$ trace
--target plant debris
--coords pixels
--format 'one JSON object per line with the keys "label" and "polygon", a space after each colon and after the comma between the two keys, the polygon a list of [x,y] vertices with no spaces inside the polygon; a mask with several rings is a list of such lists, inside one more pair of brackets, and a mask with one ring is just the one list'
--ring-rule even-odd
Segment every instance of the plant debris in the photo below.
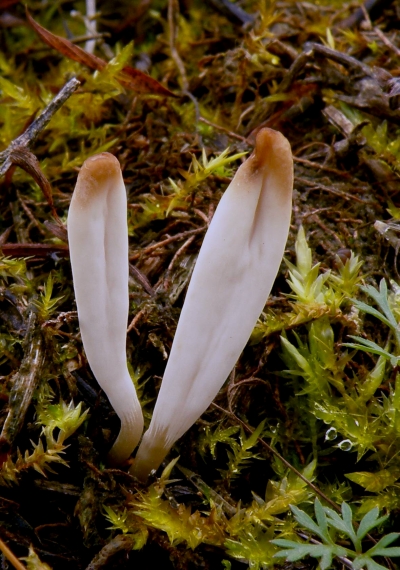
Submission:
{"label": "plant debris", "polygon": [[[102,570],[154,567],[169,569],[315,568],[314,556],[325,567],[396,568],[399,553],[400,471],[400,279],[398,261],[400,238],[400,9],[395,2],[255,0],[159,1],[97,0],[95,11],[86,12],[86,2],[33,2],[0,0],[0,556],[2,568]],[[67,241],[67,212],[80,167],[88,157],[108,150],[120,161],[127,191],[130,271],[127,340],[128,365],[148,427],[173,340],[182,304],[202,240],[218,203],[244,156],[252,151],[258,130],[266,126],[280,131],[291,143],[295,165],[293,216],[284,263],[247,347],[212,405],[173,448],[159,471],[143,486],[128,473],[132,458],[118,470],[109,467],[106,457],[120,429],[119,421],[88,366],[79,332]]]}

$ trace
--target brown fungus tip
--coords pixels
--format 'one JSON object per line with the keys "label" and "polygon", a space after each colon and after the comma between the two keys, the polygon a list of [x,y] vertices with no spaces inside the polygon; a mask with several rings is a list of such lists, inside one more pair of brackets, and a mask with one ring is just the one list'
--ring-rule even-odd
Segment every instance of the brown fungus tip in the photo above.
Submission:
{"label": "brown fungus tip", "polygon": [[121,171],[120,164],[117,158],[113,155],[107,152],[103,152],[95,155],[87,159],[84,163],[81,170],[80,175],[86,176],[88,174],[99,182],[101,182],[110,175],[118,173]]}
{"label": "brown fungus tip", "polygon": [[[255,183],[255,178],[259,176],[272,176],[276,178],[278,182],[282,182],[284,187],[291,191],[293,180],[288,184],[286,184],[286,179],[289,173],[293,177],[293,162],[291,148],[289,141],[279,132],[269,128],[263,127],[257,132],[254,149],[248,160],[244,162],[239,171],[248,184],[252,179]],[[272,186],[277,192],[280,185],[272,184]]]}
{"label": "brown fungus tip", "polygon": [[115,178],[122,179],[120,164],[117,158],[113,155],[107,152],[103,152],[89,157],[84,163],[79,173],[75,191],[73,196],[73,200],[79,202],[81,206],[85,206],[90,199],[90,197],[100,193],[109,189],[108,182],[115,182]]}
{"label": "brown fungus tip", "polygon": [[252,156],[257,165],[260,166],[264,163],[267,157],[277,161],[285,160],[286,157],[291,157],[291,149],[289,141],[280,132],[267,127],[263,127],[257,132],[255,146]]}

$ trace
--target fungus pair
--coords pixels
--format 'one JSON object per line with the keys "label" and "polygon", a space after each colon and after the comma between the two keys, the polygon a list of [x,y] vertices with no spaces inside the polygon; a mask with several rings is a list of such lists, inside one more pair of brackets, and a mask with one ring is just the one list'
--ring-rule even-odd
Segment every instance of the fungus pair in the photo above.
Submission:
{"label": "fungus pair", "polygon": [[[265,304],[282,260],[290,223],[293,180],[293,164],[289,142],[279,133],[265,127],[258,133],[254,152],[240,167],[220,202],[204,239],[188,289],[150,426],[143,438],[131,471],[139,479],[144,481],[152,470],[158,467],[176,440],[182,436],[209,406],[228,376],[244,347]],[[110,452],[111,461],[118,462],[127,459],[140,440],[143,428],[143,416],[126,364],[126,330],[128,315],[128,243],[126,213],[126,193],[118,161],[107,152],[86,160],[81,170],[69,209],[68,226],[71,261],[82,340],[89,363],[95,376],[121,420],[121,430]]]}

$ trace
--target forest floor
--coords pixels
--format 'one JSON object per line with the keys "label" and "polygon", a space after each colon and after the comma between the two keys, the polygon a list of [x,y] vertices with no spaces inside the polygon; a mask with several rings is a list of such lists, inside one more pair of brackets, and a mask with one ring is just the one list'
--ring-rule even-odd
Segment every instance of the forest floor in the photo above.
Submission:
{"label": "forest floor", "polygon": [[[290,1],[249,0],[233,3],[223,0],[98,0],[96,18],[87,20],[85,1],[26,1],[0,0],[0,441],[0,568],[102,570],[161,567],[166,569],[314,568],[318,559],[322,568],[396,568],[400,514],[400,268],[400,8],[397,2]],[[215,208],[242,160],[234,154],[251,152],[260,127],[277,129],[291,142],[294,160],[293,214],[285,256],[267,304],[238,363],[212,405],[172,449],[161,469],[143,486],[128,473],[128,463],[117,470],[107,464],[107,453],[119,431],[119,421],[91,372],[82,347],[69,259],[66,219],[79,168],[92,154],[107,151],[119,158],[127,190],[130,269],[130,305],[127,340],[128,361],[148,427],[194,263]],[[213,160],[228,148],[226,161]]]}

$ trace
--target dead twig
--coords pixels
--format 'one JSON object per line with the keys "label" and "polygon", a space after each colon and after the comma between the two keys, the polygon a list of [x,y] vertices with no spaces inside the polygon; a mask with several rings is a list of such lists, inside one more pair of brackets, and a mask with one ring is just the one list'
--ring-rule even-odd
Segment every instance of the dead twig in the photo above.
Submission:
{"label": "dead twig", "polygon": [[140,252],[135,253],[130,256],[130,261],[138,259],[143,256],[148,255],[154,251],[176,241],[182,240],[192,235],[196,235],[205,232],[207,229],[207,227],[200,227],[202,228],[197,228],[193,230],[189,230],[175,235],[155,244],[150,245]]}
{"label": "dead twig", "polygon": [[55,209],[54,205],[51,185],[42,171],[37,157],[30,151],[29,147],[49,122],[54,114],[59,109],[78,87],[80,83],[76,78],[72,78],[61,90],[40,115],[26,130],[23,134],[16,138],[5,150],[0,153],[0,176],[5,174],[12,165],[19,166],[31,176],[41,189],[51,209],[52,214],[59,225],[64,227]]}
{"label": "dead twig", "polygon": [[339,196],[344,199],[348,201],[355,201],[364,204],[368,202],[354,195],[320,184],[316,184],[315,181],[309,180],[295,176],[295,182],[302,184],[309,187],[310,191],[320,190]]}
{"label": "dead twig", "polygon": [[320,164],[306,159],[293,156],[293,161],[296,163],[303,164],[312,168],[323,171],[338,175],[339,176],[350,179],[351,175],[347,172],[343,171],[330,167],[325,166]]}
{"label": "dead twig", "polygon": [[313,42],[307,42],[304,47],[306,51],[304,52],[309,54],[308,58],[310,58],[312,53],[323,56],[344,66],[351,69],[355,73],[357,73],[363,76],[374,77],[374,73],[370,67],[353,57],[324,45]]}
{"label": "dead twig", "polygon": [[287,90],[301,71],[303,70],[307,63],[311,61],[313,53],[313,45],[309,45],[311,46],[298,55],[298,56],[294,61],[285,75],[284,78],[279,85],[277,92],[282,93],[287,91]]}
{"label": "dead twig", "polygon": [[73,93],[80,84],[79,80],[73,77],[64,86],[54,98],[47,106],[36,120],[29,126],[25,132],[14,140],[4,151],[0,152],[0,176],[4,175],[13,163],[13,153],[17,148],[20,152],[22,148],[29,148],[38,136],[47,125],[53,116]]}
{"label": "dead twig", "polygon": [[145,307],[138,312],[132,320],[127,329],[127,334],[133,330],[139,335],[140,333],[136,326],[140,319],[145,316],[147,312],[147,308]]}
{"label": "dead twig", "polygon": [[0,549],[9,562],[13,565],[16,570],[26,570],[26,566],[24,566],[5,543],[0,539]]}
{"label": "dead twig", "polygon": [[218,11],[225,16],[230,20],[236,23],[242,24],[244,26],[248,26],[253,23],[254,23],[255,19],[254,15],[248,13],[241,8],[238,4],[234,3],[229,0],[209,0],[209,3]]}
{"label": "dead twig", "polygon": [[6,256],[18,258],[23,257],[45,258],[49,255],[56,254],[65,257],[69,257],[69,250],[68,246],[48,244],[19,243],[15,244],[8,243],[6,244],[0,244],[0,249],[3,253]]}
{"label": "dead twig", "polygon": [[155,297],[155,292],[153,288],[145,275],[134,265],[130,263],[129,266],[129,271],[130,275],[134,278],[136,282],[140,284],[143,288],[151,297]]}
{"label": "dead twig", "polygon": [[35,217],[31,210],[24,199],[18,189],[16,193],[17,195],[18,200],[20,203],[22,208],[27,216],[31,222],[31,224],[35,226],[41,235],[44,237],[46,236],[46,232],[42,229],[41,225]]}
{"label": "dead twig", "polygon": [[174,12],[179,9],[176,0],[169,0],[168,5],[168,14],[169,36],[169,45],[171,56],[178,70],[181,77],[182,85],[182,90],[186,93],[188,92],[189,86],[185,68],[182,60],[177,50],[175,43],[175,21]]}
{"label": "dead twig", "polygon": [[[292,471],[313,490],[315,494],[319,496],[331,506],[336,512],[341,513],[341,508],[299,471],[292,465],[278,452],[259,436],[258,439],[259,443],[272,454],[276,457],[288,468]],[[232,412],[225,409],[215,403],[211,404],[230,417],[236,422],[241,425],[246,432],[252,435],[254,431],[249,425],[244,422]]]}
{"label": "dead twig", "polygon": [[173,257],[167,269],[162,287],[165,291],[169,289],[171,273],[174,266],[179,258],[186,250],[191,244],[196,237],[192,234],[186,241],[177,251]]}
{"label": "dead twig", "polygon": [[128,551],[132,550],[135,541],[134,537],[127,535],[120,534],[107,543],[93,559],[90,563],[86,568],[86,570],[98,570],[106,566],[111,557],[123,550]]}
{"label": "dead twig", "polygon": [[373,28],[373,29],[375,33],[381,40],[390,50],[394,52],[394,54],[398,57],[400,57],[400,49],[392,43],[378,27]]}
{"label": "dead twig", "polygon": [[5,452],[10,450],[15,439],[22,427],[26,413],[31,401],[33,393],[39,381],[44,361],[44,356],[43,337],[40,329],[36,325],[37,318],[35,313],[31,312],[28,323],[28,328],[24,343],[24,357],[22,361],[20,369],[14,377],[9,399],[9,410],[0,435],[0,451]]}
{"label": "dead twig", "polygon": [[[11,150],[9,157],[10,160],[13,165],[18,166],[31,176],[41,189],[51,209],[53,216],[61,226],[62,224],[56,211],[54,205],[51,185],[42,171],[37,157],[26,147],[20,146]],[[21,201],[24,211],[27,213],[23,203]]]}
{"label": "dead twig", "polygon": [[357,25],[363,21],[365,17],[365,13],[366,11],[371,18],[375,19],[382,10],[393,2],[393,0],[366,0],[362,7],[357,9],[354,13],[340,22],[335,26],[338,29],[347,29]]}
{"label": "dead twig", "polygon": [[200,117],[199,120],[200,121],[216,129],[226,133],[229,137],[248,143],[249,142],[247,138],[240,135],[226,128],[216,124],[203,117]]}

